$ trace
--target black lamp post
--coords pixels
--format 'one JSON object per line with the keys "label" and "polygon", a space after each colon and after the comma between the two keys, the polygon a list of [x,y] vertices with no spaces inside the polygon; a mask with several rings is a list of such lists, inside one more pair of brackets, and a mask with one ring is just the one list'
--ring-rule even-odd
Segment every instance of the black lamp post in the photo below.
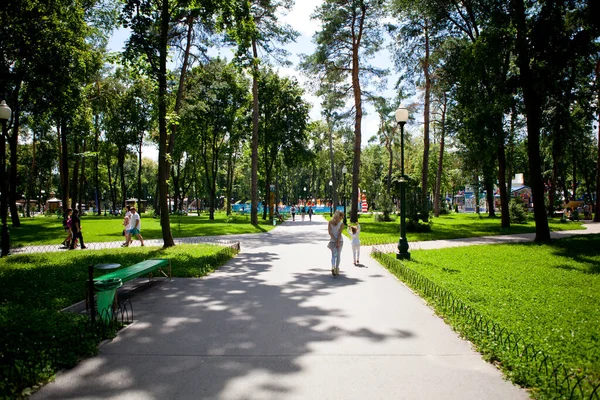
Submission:
{"label": "black lamp post", "polygon": [[344,165],[342,169],[343,177],[343,209],[344,213],[343,224],[347,226],[346,207],[346,196],[345,198],[346,192],[346,177],[347,169],[345,165]]}
{"label": "black lamp post", "polygon": [[330,217],[332,217],[333,213],[333,189],[332,187],[333,183],[331,179],[329,182],[329,184],[331,197],[330,204]]}
{"label": "black lamp post", "polygon": [[400,106],[395,113],[396,122],[400,125],[401,135],[401,171],[400,184],[401,206],[401,216],[400,237],[398,247],[399,252],[397,255],[397,259],[406,259],[410,260],[410,253],[408,252],[409,246],[406,236],[406,192],[405,194],[406,177],[404,171],[404,126],[408,119],[408,111],[405,106]]}
{"label": "black lamp post", "polygon": [[0,201],[1,233],[1,256],[3,257],[9,255],[10,247],[10,241],[7,223],[7,210],[8,206],[7,202],[8,180],[6,174],[6,148],[7,126],[8,119],[11,117],[11,110],[3,99],[0,105],[0,121],[2,124],[2,136],[0,140],[0,191]]}

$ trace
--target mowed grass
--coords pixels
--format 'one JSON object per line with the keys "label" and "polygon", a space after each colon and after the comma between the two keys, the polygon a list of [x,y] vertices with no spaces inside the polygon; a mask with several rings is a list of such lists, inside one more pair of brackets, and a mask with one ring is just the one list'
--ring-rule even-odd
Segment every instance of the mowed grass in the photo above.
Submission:
{"label": "mowed grass", "polygon": [[[523,338],[525,343],[531,343],[551,355],[556,365],[562,363],[568,370],[587,374],[596,384],[600,384],[600,235],[584,235],[555,241],[551,244],[521,244],[478,246],[411,252],[412,261],[404,263],[407,267],[416,271],[450,292],[465,303],[501,326]],[[518,370],[519,360],[506,361],[501,358],[500,363],[512,364],[512,370]],[[490,350],[485,344],[478,343],[483,351]],[[455,325],[460,332],[460,323]]]}
{"label": "mowed grass", "polygon": [[[509,229],[502,229],[500,217],[490,218],[484,215],[480,217],[476,214],[452,213],[450,214],[431,218],[432,223],[431,232],[423,232],[417,233],[407,232],[407,238],[409,242],[448,239],[495,235],[530,233],[535,232],[535,224],[532,220],[525,224],[512,224]],[[375,222],[373,216],[367,214],[360,217],[361,232],[360,237],[362,245],[369,245],[395,243],[399,241],[400,227],[400,218],[396,217],[396,221],[388,222]],[[573,230],[584,229],[581,222],[562,222],[558,219],[549,219],[550,231]]]}
{"label": "mowed grass", "polygon": [[[15,305],[34,308],[40,308],[57,311],[74,303],[84,299],[84,284],[88,278],[88,266],[103,263],[117,263],[125,267],[147,259],[160,258],[170,259],[172,264],[172,273],[174,277],[201,277],[218,268],[236,253],[227,247],[200,244],[202,245],[180,245],[164,249],[160,247],[138,247],[118,249],[110,249],[81,252],[64,252],[21,254],[0,259],[0,305],[6,306]],[[97,271],[95,276],[102,275],[102,271]]]}
{"label": "mowed grass", "polygon": [[[215,220],[209,220],[208,214],[181,216],[173,214],[170,218],[172,235],[176,238],[186,237],[222,235],[267,232],[275,227],[268,221],[263,221],[259,214],[259,224],[255,226],[250,223],[249,215],[236,215],[227,217],[225,213],[215,213]],[[60,244],[66,235],[62,225],[62,220],[55,216],[49,217],[37,216],[33,218],[21,218],[21,227],[16,228],[9,225],[11,241],[11,247],[18,247],[30,245],[39,245]],[[85,242],[99,242],[122,241],[123,217],[86,215],[81,218],[81,224]],[[159,219],[143,214],[141,219],[142,235],[145,239],[162,239],[162,231]]]}

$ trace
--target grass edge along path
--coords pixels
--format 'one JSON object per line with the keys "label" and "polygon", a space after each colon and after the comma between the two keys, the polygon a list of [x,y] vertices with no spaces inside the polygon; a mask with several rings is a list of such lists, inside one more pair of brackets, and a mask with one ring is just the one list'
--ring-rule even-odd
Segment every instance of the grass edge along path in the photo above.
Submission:
{"label": "grass edge along path", "polygon": [[0,335],[3,339],[0,343],[0,398],[26,398],[42,384],[52,380],[58,370],[72,367],[83,359],[96,355],[100,341],[114,337],[120,326],[98,329],[98,324],[91,326],[89,317],[59,310],[84,299],[84,285],[87,278],[87,266],[99,263],[118,263],[125,267],[146,259],[171,258],[173,277],[199,277],[204,276],[219,268],[239,252],[235,247],[208,245],[180,245],[166,249],[155,247],[135,247],[115,252],[111,249],[88,252],[64,253],[41,253],[17,255],[0,259]]}
{"label": "grass edge along path", "polygon": [[600,382],[597,377],[590,376],[580,369],[568,368],[546,351],[542,346],[526,341],[522,335],[503,326],[453,293],[414,269],[410,262],[406,263],[397,260],[394,254],[386,254],[379,252],[374,247],[372,256],[398,278],[425,299],[444,320],[457,332],[473,343],[486,360],[495,364],[515,383],[533,389],[532,393],[535,397],[543,399],[600,399]]}

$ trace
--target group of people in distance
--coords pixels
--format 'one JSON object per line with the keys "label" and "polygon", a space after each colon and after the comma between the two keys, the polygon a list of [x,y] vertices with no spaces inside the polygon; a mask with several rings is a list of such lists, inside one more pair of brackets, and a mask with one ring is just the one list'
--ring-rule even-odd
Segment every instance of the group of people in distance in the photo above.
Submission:
{"label": "group of people in distance", "polygon": [[81,222],[79,216],[79,210],[75,209],[75,210],[69,208],[66,212],[63,219],[63,226],[68,236],[63,240],[62,245],[70,250],[75,249],[79,244],[82,250],[87,248],[84,244],[84,240],[82,235]]}
{"label": "group of people in distance", "polygon": [[131,206],[126,206],[126,213],[123,220],[123,227],[124,225],[123,234],[125,237],[125,241],[122,245],[122,247],[128,247],[132,240],[132,236],[135,235],[141,243],[141,246],[144,246],[144,241],[142,236],[140,232],[141,228],[141,222],[140,215],[136,212],[136,208]]}
{"label": "group of people in distance", "polygon": [[[344,228],[344,213],[341,211],[336,211],[332,217],[328,224],[328,231],[330,238],[327,246],[331,251],[331,272],[334,277],[339,275],[339,269],[341,258],[341,253],[343,246],[342,232]],[[351,238],[351,242],[354,265],[359,265],[360,249],[360,225],[358,222],[356,226],[348,226],[348,232]]]}
{"label": "group of people in distance", "polygon": [[[314,211],[312,207],[313,206],[309,206],[307,210],[306,206],[299,207],[299,209],[301,216],[303,222],[305,219],[305,217],[308,213],[309,219],[311,222],[312,220],[312,215],[314,215]],[[297,208],[293,205],[290,210],[291,212],[292,217],[292,221],[295,221],[295,217],[297,210]]]}

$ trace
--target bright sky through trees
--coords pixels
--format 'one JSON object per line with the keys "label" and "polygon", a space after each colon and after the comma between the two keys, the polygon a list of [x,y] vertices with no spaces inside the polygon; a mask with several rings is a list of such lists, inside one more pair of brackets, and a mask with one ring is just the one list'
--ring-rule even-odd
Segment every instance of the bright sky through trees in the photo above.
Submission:
{"label": "bright sky through trees", "polygon": [[[297,69],[300,54],[311,54],[316,49],[312,41],[312,36],[320,27],[320,22],[309,18],[317,6],[321,4],[321,0],[297,0],[293,10],[287,15],[282,16],[282,21],[291,25],[300,35],[296,42],[287,46],[287,50],[291,53],[290,60],[293,64],[289,67],[276,67],[282,76],[294,76],[306,90],[305,98],[312,106],[310,114],[312,120],[321,120],[321,100],[310,92],[306,84],[307,78],[300,73]],[[363,125],[362,146],[376,133],[380,122],[372,104],[366,103],[363,118]],[[388,88],[385,93],[377,93],[386,97],[391,97],[394,93],[393,87],[397,78],[394,73],[388,50],[384,48],[377,57],[373,60],[373,64],[382,68],[388,68],[391,74],[388,78]],[[130,33],[128,29],[120,29],[115,31],[109,42],[108,47],[110,51],[121,51]],[[147,146],[144,150],[145,156],[156,160],[158,156],[158,150],[153,146]],[[213,55],[230,58],[232,53],[227,47],[213,51]],[[353,103],[350,98],[348,104]]]}

